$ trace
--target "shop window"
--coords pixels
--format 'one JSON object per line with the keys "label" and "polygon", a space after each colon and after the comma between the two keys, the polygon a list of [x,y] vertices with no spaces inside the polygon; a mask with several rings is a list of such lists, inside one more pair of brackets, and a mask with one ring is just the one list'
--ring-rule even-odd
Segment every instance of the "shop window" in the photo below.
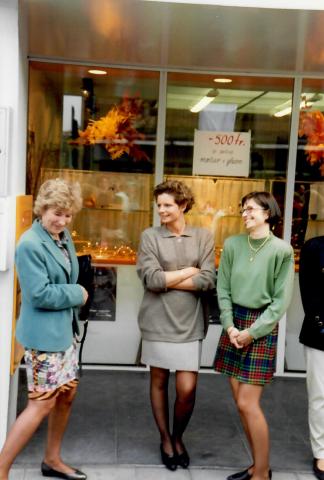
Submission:
{"label": "shop window", "polygon": [[152,224],[152,193],[155,158],[159,74],[155,72],[104,68],[101,76],[90,72],[90,67],[37,62],[30,62],[28,133],[27,193],[36,194],[41,182],[48,178],[59,177],[80,182],[84,201],[82,210],[76,217],[71,228],[78,251],[91,253],[95,261],[105,263],[135,263],[135,256],[141,231]]}
{"label": "shop window", "polygon": [[296,163],[296,175],[294,201],[292,235],[292,243],[297,250],[300,249],[303,244],[307,239],[324,234],[324,80],[305,80],[303,84],[303,92],[300,104],[300,115],[297,156]]}
{"label": "shop window", "polygon": [[[290,128],[290,116],[281,116],[283,105],[291,104],[293,84],[291,79],[274,78],[234,77],[227,78],[227,83],[215,83],[215,76],[171,73],[168,77],[165,155],[165,176],[183,179],[193,189],[197,203],[188,216],[188,221],[193,224],[208,227],[214,232],[217,261],[225,238],[244,230],[239,212],[241,197],[252,190],[265,190],[273,192],[284,214],[284,204]],[[198,173],[194,164],[195,150],[200,132],[211,132],[216,141],[222,147],[205,154],[205,160],[211,164],[208,175]],[[236,161],[234,146],[245,137],[249,139],[249,145],[242,161],[247,162],[245,170],[227,167]],[[274,233],[282,237],[282,222]],[[226,168],[219,168],[220,164],[225,164]]]}
{"label": "shop window", "polygon": [[[301,246],[309,239],[318,236],[324,235],[324,79],[304,79],[302,87],[302,93],[300,101],[300,109],[298,141],[295,177],[291,242],[295,251],[297,272]],[[287,320],[285,366],[287,371],[305,371],[305,365],[303,347],[299,342],[299,336],[304,316],[300,295],[298,274],[296,274],[295,282],[294,297],[287,314]],[[287,111],[288,117],[291,111]]]}

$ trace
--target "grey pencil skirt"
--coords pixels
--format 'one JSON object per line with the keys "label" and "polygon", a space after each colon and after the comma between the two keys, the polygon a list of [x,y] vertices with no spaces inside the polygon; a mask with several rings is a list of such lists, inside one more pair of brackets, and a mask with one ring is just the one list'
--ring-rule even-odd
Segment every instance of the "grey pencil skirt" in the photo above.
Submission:
{"label": "grey pencil skirt", "polygon": [[154,341],[142,340],[142,351],[141,362],[146,365],[175,371],[179,370],[184,371],[198,371],[200,367],[202,347],[202,340],[198,340],[190,342],[181,343]]}

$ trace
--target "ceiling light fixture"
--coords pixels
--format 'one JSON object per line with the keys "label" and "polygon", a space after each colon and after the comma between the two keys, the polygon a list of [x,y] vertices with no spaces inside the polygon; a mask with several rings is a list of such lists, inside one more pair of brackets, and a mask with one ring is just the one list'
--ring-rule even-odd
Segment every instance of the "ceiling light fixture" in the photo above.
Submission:
{"label": "ceiling light fixture", "polygon": [[[300,109],[304,109],[303,110],[311,108],[312,105],[317,101],[321,100],[322,96],[320,94],[316,93],[308,98],[306,94],[302,95],[302,99],[300,103]],[[292,108],[290,99],[288,102],[286,102],[278,107],[276,108],[281,108],[280,110],[275,113],[274,112],[274,116],[278,118],[291,114]]]}
{"label": "ceiling light fixture", "polygon": [[197,113],[204,109],[206,106],[210,104],[219,93],[220,92],[216,89],[213,89],[209,91],[206,96],[205,96],[193,106],[190,110],[193,113]]}
{"label": "ceiling light fixture", "polygon": [[212,80],[217,83],[224,83],[222,84],[228,83],[232,83],[233,80],[229,78],[216,78]]}
{"label": "ceiling light fixture", "polygon": [[287,107],[275,113],[274,116],[278,118],[291,114],[292,107]]}
{"label": "ceiling light fixture", "polygon": [[95,69],[91,69],[87,71],[89,72],[88,73],[96,75],[107,75],[107,72],[103,70]]}

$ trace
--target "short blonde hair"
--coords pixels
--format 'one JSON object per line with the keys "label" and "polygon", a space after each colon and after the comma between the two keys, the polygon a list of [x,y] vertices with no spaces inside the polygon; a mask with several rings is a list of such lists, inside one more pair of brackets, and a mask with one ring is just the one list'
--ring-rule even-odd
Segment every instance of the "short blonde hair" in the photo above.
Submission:
{"label": "short blonde hair", "polygon": [[39,191],[34,204],[34,212],[37,216],[41,216],[48,208],[58,208],[64,210],[70,210],[71,208],[73,214],[77,213],[82,207],[82,200],[80,184],[78,183],[71,183],[59,178],[46,180],[40,187]]}

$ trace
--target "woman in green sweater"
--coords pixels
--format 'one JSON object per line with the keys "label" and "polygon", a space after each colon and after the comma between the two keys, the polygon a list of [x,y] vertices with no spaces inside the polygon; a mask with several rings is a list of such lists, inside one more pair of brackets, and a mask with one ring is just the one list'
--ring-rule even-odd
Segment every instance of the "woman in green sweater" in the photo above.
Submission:
{"label": "woman in green sweater", "polygon": [[269,439],[268,426],[260,402],[264,385],[272,380],[275,369],[275,361],[278,331],[278,323],[288,307],[292,293],[294,273],[293,249],[290,245],[273,235],[271,230],[280,217],[280,210],[274,197],[269,192],[253,192],[241,198],[242,216],[247,233],[230,237],[225,241],[218,274],[217,290],[223,330],[218,346],[215,363],[215,370],[229,376],[231,388],[252,453],[253,464],[247,469],[229,476],[227,480],[267,480],[271,478],[271,471],[269,467]]}

